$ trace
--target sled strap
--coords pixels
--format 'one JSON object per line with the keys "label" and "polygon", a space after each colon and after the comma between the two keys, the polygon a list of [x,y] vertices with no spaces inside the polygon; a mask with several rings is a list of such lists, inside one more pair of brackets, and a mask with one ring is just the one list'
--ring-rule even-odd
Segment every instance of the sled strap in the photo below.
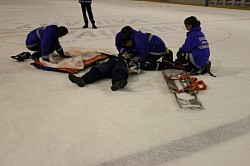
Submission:
{"label": "sled strap", "polygon": [[98,61],[102,60],[107,59],[107,56],[105,55],[96,55],[96,56],[87,60],[83,61],[84,66],[87,67],[91,66],[93,64]]}
{"label": "sled strap", "polygon": [[184,83],[185,82],[189,84],[183,89],[188,90],[193,90],[197,91],[202,90],[206,90],[207,88],[207,86],[203,80],[202,80],[197,81],[199,80],[195,77],[190,77],[193,75],[187,74],[189,75],[184,75],[180,76],[180,82],[182,79]]}
{"label": "sled strap", "polygon": [[216,77],[218,76],[216,76],[212,73],[211,72],[211,71],[206,72],[211,75],[209,76]]}
{"label": "sled strap", "polygon": [[198,91],[201,90],[206,90],[207,88],[207,86],[204,81],[200,80],[201,81],[195,81],[190,84],[190,85],[185,88]]}

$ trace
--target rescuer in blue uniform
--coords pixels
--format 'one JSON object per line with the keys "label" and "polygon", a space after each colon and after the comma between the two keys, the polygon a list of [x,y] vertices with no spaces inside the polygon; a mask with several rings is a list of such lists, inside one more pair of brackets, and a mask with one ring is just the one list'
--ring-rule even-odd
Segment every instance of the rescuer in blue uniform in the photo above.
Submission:
{"label": "rescuer in blue uniform", "polygon": [[40,27],[32,31],[27,35],[26,42],[26,47],[30,50],[35,52],[31,55],[31,56],[33,60],[37,61],[41,56],[44,61],[49,61],[49,54],[55,51],[57,51],[58,54],[65,58],[67,57],[64,54],[63,48],[61,46],[59,40],[60,37],[64,36],[68,33],[68,29],[66,27],[62,26],[53,25],[50,25],[46,26]]}
{"label": "rescuer in blue uniform", "polygon": [[205,36],[201,31],[200,22],[196,17],[192,16],[190,16],[184,20],[184,24],[187,30],[187,35],[186,39],[184,43],[177,53],[177,58],[176,62],[179,63],[184,66],[186,71],[190,72],[192,74],[201,74],[210,71],[211,66],[211,62],[209,61],[210,53],[209,44]]}
{"label": "rescuer in blue uniform", "polygon": [[[133,58],[139,62],[140,62],[140,68],[143,70],[160,70],[168,68],[174,68],[173,63],[173,58],[172,51],[166,48],[166,46],[163,40],[159,37],[150,33],[142,33],[141,31],[137,31],[132,28],[129,26],[124,26],[121,31],[117,33],[115,40],[115,43],[116,47],[120,54],[129,54],[131,59],[132,58]],[[164,61],[158,61],[161,57]]]}

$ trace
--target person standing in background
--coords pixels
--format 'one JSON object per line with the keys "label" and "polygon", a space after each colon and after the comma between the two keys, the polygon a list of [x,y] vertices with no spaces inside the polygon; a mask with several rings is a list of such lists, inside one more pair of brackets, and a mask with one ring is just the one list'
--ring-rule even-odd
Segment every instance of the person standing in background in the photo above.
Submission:
{"label": "person standing in background", "polygon": [[[96,28],[94,17],[92,12],[92,8],[91,3],[92,5],[92,0],[79,0],[79,2],[81,5],[82,12],[83,16],[84,22],[85,25],[81,28],[88,28],[88,21],[88,17],[90,17],[89,18],[89,19],[92,24],[92,28],[95,29],[97,29],[97,26]],[[88,15],[89,16],[87,17],[87,12],[88,14]]]}

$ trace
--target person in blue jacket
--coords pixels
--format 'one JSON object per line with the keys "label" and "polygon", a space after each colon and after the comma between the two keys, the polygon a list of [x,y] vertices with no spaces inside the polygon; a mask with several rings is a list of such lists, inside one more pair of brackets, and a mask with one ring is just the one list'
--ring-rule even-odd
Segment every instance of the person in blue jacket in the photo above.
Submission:
{"label": "person in blue jacket", "polygon": [[87,14],[88,12],[89,19],[92,24],[92,28],[95,29],[97,29],[97,25],[96,27],[94,18],[93,14],[92,9],[91,3],[92,5],[92,0],[79,0],[79,2],[81,5],[82,12],[83,16],[84,22],[85,25],[81,28],[88,28],[88,19]]}
{"label": "person in blue jacket", "polygon": [[185,67],[184,68],[184,69],[192,74],[202,74],[210,71],[211,63],[209,60],[210,54],[209,44],[205,36],[201,31],[200,22],[196,17],[192,16],[190,16],[184,20],[184,24],[187,30],[187,35],[186,39],[184,43],[177,53],[177,58],[176,62],[178,65],[178,63]]}
{"label": "person in blue jacket", "polygon": [[59,40],[60,37],[64,36],[68,33],[68,29],[66,27],[62,26],[53,25],[50,25],[41,27],[35,29],[28,34],[26,40],[26,47],[30,50],[35,52],[31,55],[31,56],[33,60],[37,61],[41,56],[44,61],[49,61],[49,54],[55,51],[57,51],[58,54],[65,58],[68,57],[64,55],[64,53],[63,49],[61,46]]}
{"label": "person in blue jacket", "polygon": [[[127,56],[134,59],[139,62],[141,70],[160,70],[168,68],[173,68],[173,58],[172,51],[168,49],[167,48],[163,40],[159,37],[150,33],[144,33],[140,31],[135,30],[131,27],[130,26],[126,26],[122,28],[120,32],[118,32],[115,38],[115,44],[117,49],[120,54],[126,57]],[[158,61],[161,57],[164,61]]]}

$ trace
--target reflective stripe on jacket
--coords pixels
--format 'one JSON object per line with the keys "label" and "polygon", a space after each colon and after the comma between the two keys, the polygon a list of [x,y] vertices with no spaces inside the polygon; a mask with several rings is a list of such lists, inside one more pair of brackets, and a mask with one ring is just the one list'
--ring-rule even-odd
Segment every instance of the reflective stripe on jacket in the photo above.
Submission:
{"label": "reflective stripe on jacket", "polygon": [[79,0],[79,3],[92,3],[92,0]]}

